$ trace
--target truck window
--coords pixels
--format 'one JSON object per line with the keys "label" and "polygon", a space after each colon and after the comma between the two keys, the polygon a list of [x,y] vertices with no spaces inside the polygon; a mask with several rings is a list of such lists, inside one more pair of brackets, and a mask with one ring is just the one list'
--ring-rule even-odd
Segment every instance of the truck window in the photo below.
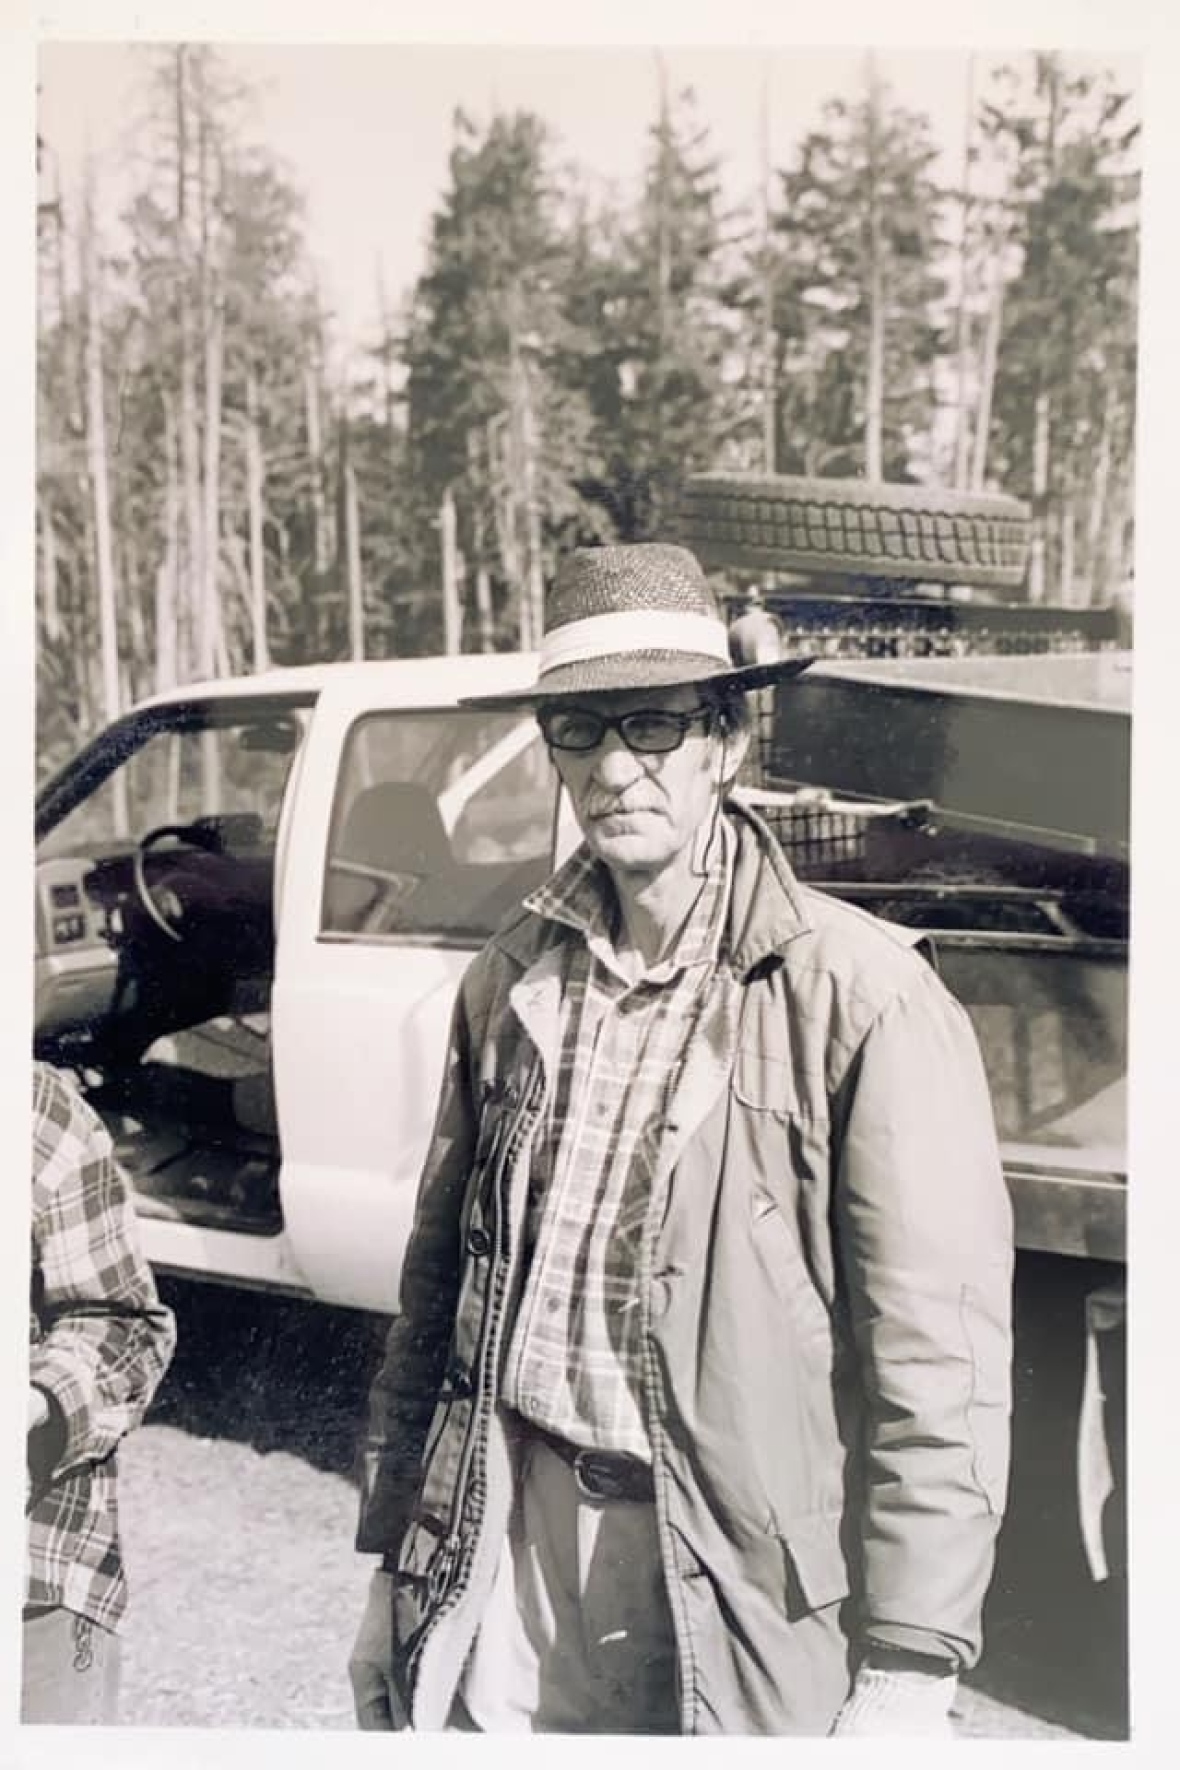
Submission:
{"label": "truck window", "polygon": [[557,781],[534,721],[520,715],[449,709],[371,714],[360,717],[349,733],[343,754],[326,861],[321,927],[324,938],[357,940],[434,936],[478,945],[551,868]]}
{"label": "truck window", "polygon": [[214,708],[209,724],[161,730],[145,726],[142,738],[85,799],[75,806],[40,845],[40,858],[123,850],[162,825],[187,825],[200,818],[221,818],[231,832],[236,818],[254,831],[253,841],[272,846],[285,784],[306,718],[301,710],[286,710],[268,718],[255,715],[235,718]]}

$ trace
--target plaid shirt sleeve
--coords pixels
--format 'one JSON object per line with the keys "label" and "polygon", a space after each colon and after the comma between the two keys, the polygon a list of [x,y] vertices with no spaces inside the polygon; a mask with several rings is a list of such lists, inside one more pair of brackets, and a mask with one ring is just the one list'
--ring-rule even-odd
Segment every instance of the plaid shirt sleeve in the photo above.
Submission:
{"label": "plaid shirt sleeve", "polygon": [[30,1380],[50,1399],[51,1464],[43,1478],[56,1480],[80,1464],[101,1461],[142,1417],[168,1365],[176,1338],[172,1312],[160,1303],[151,1271],[140,1249],[135,1214],[126,1182],[113,1157],[110,1137],[99,1119],[58,1072],[43,1064],[33,1066],[33,1306],[31,1314]]}

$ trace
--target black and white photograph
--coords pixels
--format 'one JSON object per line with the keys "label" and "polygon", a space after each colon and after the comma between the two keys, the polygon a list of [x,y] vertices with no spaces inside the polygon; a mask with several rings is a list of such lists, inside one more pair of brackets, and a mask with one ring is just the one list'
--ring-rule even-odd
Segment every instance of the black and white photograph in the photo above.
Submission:
{"label": "black and white photograph", "polygon": [[20,1751],[161,1729],[317,1733],[350,1733],[856,1738],[885,1742],[1135,1743],[1137,1533],[1128,1471],[1129,1293],[1129,961],[1143,794],[1132,866],[1132,709],[1145,589],[1143,265],[1153,117],[1147,36],[979,29],[794,41],[795,11],[685,34],[656,7],[646,35],[390,33],[351,37],[317,9],[247,37],[225,6],[182,28],[39,29],[28,227],[35,294],[25,582],[32,712],[32,1021],[16,1040],[33,1094],[27,1372],[18,1731]]}

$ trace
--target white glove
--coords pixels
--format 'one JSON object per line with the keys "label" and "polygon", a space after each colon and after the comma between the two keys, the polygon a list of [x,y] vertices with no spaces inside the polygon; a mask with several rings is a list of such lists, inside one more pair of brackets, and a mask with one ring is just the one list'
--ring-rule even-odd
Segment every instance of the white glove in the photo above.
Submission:
{"label": "white glove", "polygon": [[832,1726],[831,1736],[955,1738],[949,1715],[957,1688],[957,1677],[952,1673],[941,1675],[911,1670],[881,1670],[865,1664],[858,1670],[851,1692]]}
{"label": "white glove", "polygon": [[49,1418],[49,1404],[44,1392],[35,1385],[30,1384],[28,1389],[27,1432],[35,1430]]}
{"label": "white glove", "polygon": [[349,1671],[358,1728],[362,1730],[400,1730],[408,1727],[409,1721],[391,1679],[392,1653],[392,1575],[377,1568],[373,1574],[361,1623],[349,1662]]}

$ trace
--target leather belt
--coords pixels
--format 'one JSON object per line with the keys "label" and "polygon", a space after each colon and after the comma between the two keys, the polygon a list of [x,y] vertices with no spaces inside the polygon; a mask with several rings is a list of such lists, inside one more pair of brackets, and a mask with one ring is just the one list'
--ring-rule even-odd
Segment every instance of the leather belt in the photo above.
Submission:
{"label": "leather belt", "polygon": [[586,1497],[600,1500],[654,1502],[654,1482],[651,1468],[641,1460],[629,1454],[581,1448],[558,1436],[525,1421],[525,1435],[541,1442],[572,1469],[579,1491]]}

